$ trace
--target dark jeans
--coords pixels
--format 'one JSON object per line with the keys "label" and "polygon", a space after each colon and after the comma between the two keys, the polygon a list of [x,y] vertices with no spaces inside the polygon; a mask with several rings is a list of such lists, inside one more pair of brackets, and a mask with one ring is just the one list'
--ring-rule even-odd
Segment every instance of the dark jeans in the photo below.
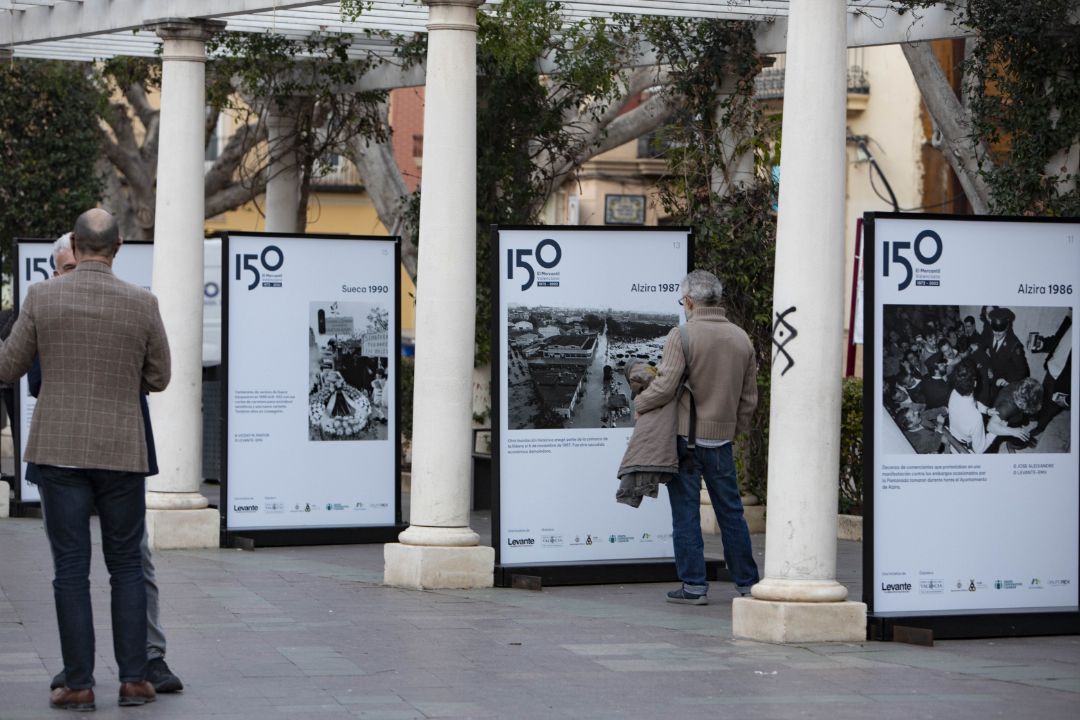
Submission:
{"label": "dark jeans", "polygon": [[743,508],[737,483],[731,443],[718,448],[696,447],[692,453],[688,450],[686,437],[678,437],[679,474],[667,484],[673,519],[673,540],[677,573],[687,592],[706,593],[708,587],[700,522],[700,485],[703,476],[716,515],[721,533],[725,561],[736,586],[745,590],[759,581],[758,569],[752,555],[751,539],[743,514]]}
{"label": "dark jeans", "polygon": [[96,507],[100,522],[103,554],[110,575],[113,646],[121,682],[138,682],[145,678],[147,655],[146,595],[140,546],[144,531],[145,506],[144,479],[141,474],[113,471],[66,468],[40,465],[41,500],[47,508],[45,524],[52,551],[55,571],[54,594],[67,686],[74,689],[93,687],[95,645],[89,582],[91,543],[89,521],[92,509]]}

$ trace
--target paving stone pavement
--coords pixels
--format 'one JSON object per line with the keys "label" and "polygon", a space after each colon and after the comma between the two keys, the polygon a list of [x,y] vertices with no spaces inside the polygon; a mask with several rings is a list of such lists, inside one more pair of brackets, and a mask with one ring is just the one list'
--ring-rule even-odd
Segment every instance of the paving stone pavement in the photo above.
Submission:
{"label": "paving stone pavement", "polygon": [[[908,720],[1011,717],[1070,718],[1080,717],[1080,637],[940,641],[932,648],[873,642],[782,646],[731,639],[731,584],[714,583],[708,607],[667,604],[662,595],[672,586],[655,584],[558,587],[541,590],[413,591],[382,587],[382,545],[234,550],[158,551],[156,557],[170,664],[187,686],[183,694],[162,696],[152,706],[119,709],[116,705],[116,670],[110,643],[107,577],[97,545],[91,574],[97,641],[98,718],[209,718],[213,720],[471,718],[800,718]],[[51,590],[51,562],[40,519],[0,519],[0,720],[64,717],[47,706],[48,679],[62,667]],[[861,545],[840,542],[838,577],[859,599]],[[489,515],[476,513],[473,528],[489,533]],[[763,564],[764,536],[755,536],[755,553]],[[710,537],[708,551],[719,556],[719,544]]]}

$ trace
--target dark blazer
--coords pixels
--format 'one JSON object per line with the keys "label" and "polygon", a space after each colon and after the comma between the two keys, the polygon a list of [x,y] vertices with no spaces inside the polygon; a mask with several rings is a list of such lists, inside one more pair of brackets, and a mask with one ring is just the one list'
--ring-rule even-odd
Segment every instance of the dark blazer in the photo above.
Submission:
{"label": "dark blazer", "polygon": [[154,296],[145,290],[117,279],[105,263],[85,261],[72,273],[30,287],[9,340],[0,347],[0,380],[13,382],[30,369],[35,354],[41,357],[42,384],[27,446],[25,461],[43,465],[55,465],[141,473],[148,472],[147,446],[140,400],[143,391],[160,391],[167,386],[172,372],[167,338]]}
{"label": "dark blazer", "polygon": [[1010,383],[1021,380],[1029,376],[1029,369],[1024,346],[1011,330],[1006,333],[1000,348],[995,352],[992,339],[985,349],[988,357],[989,368],[993,373],[992,384],[996,385],[997,380],[1004,379]]}
{"label": "dark blazer", "polygon": [[[1043,350],[1047,353],[1044,367],[1049,373],[1048,364],[1066,332],[1072,324],[1071,316],[1066,315],[1055,334],[1044,342]],[[1060,375],[1053,382],[1053,392],[1063,392],[1067,394],[1071,394],[1071,374],[1072,354],[1071,351]]]}

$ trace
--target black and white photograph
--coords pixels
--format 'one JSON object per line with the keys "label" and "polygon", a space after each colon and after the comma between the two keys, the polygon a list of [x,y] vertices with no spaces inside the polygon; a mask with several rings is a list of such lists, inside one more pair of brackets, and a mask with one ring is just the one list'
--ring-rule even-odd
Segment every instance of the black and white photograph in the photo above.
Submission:
{"label": "black and white photograph", "polygon": [[887,305],[883,305],[882,350],[882,428],[889,452],[927,454],[1070,453],[1072,393],[1072,308],[1064,307],[929,305]]}
{"label": "black and white photograph", "polygon": [[678,324],[678,315],[617,310],[613,308],[529,306],[511,304],[508,308],[507,328],[508,350],[508,388],[509,429],[598,428],[633,427],[631,392],[624,370],[636,360],[655,368],[659,365],[665,339],[671,328]]}
{"label": "black and white photograph", "polygon": [[387,439],[388,365],[390,341],[388,308],[370,302],[310,302],[308,342],[309,346],[309,411],[308,438],[313,441],[382,440]]}

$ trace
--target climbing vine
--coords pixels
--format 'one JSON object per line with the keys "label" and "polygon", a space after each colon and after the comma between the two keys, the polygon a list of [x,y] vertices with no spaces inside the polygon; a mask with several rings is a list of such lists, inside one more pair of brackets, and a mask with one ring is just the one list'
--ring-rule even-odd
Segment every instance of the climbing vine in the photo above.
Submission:
{"label": "climbing vine", "polygon": [[[779,122],[764,115],[753,99],[754,79],[762,67],[749,23],[665,18],[643,18],[634,25],[655,48],[662,61],[671,64],[671,81],[664,91],[679,94],[684,107],[678,119],[658,133],[656,141],[669,165],[659,184],[659,200],[674,222],[691,226],[694,232],[694,266],[717,274],[724,286],[724,304],[731,320],[746,330],[756,348],[758,365],[758,406],[749,433],[739,442],[741,475],[745,489],[764,501],[767,481],[775,225],[773,167],[779,164]],[[752,170],[746,177],[736,176],[736,169],[750,157]]]}
{"label": "climbing vine", "polygon": [[[967,0],[945,3],[955,11],[955,23],[975,35],[968,55],[962,64],[972,131],[969,140],[987,147],[989,155],[979,158],[981,171],[990,187],[991,212],[998,214],[1073,216],[1080,214],[1080,194],[1076,186],[1076,163],[1067,164],[1065,155],[1080,142],[1080,29],[1077,25],[1076,0],[1043,0],[1019,3],[1014,0]],[[914,14],[933,3],[927,0],[904,0],[901,4]]]}

